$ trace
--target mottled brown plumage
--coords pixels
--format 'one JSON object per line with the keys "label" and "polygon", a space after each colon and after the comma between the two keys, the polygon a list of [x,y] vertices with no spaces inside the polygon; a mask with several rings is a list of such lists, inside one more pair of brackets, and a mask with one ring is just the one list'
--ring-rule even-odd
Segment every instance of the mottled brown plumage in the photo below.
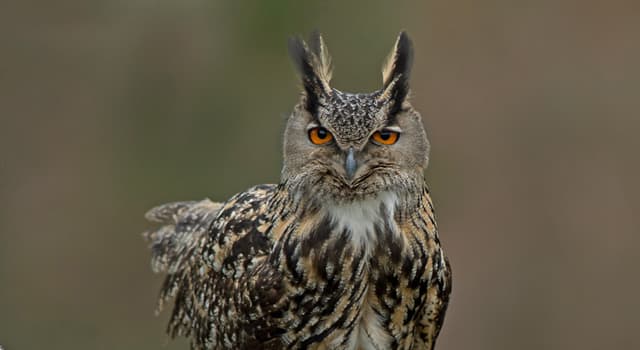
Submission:
{"label": "mottled brown plumage", "polygon": [[[161,292],[159,306],[176,299],[168,329],[170,336],[191,336],[193,349],[433,349],[443,322],[451,289],[450,269],[439,242],[432,202],[422,174],[428,161],[429,144],[419,116],[407,100],[412,53],[411,42],[402,32],[383,71],[383,89],[369,94],[349,94],[330,88],[331,61],[322,38],[316,33],[309,46],[299,39],[290,41],[290,51],[302,78],[304,94],[288,121],[285,133],[283,170],[280,184],[256,186],[220,204],[209,200],[166,204],[153,209],[146,215],[149,220],[161,223],[161,227],[146,234],[151,243],[153,271],[168,274]],[[324,138],[319,142],[309,136],[314,129]]]}

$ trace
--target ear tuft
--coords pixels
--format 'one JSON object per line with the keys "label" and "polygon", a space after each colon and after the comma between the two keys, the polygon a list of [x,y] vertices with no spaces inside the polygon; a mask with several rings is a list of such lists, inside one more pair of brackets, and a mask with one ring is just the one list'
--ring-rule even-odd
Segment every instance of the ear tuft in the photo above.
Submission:
{"label": "ear tuft", "polygon": [[319,31],[315,30],[310,34],[310,43],[311,49],[318,61],[318,69],[320,76],[320,78],[328,84],[330,82],[332,75],[332,60],[325,43]]}
{"label": "ear tuft", "polygon": [[314,31],[311,36],[310,42],[311,46],[310,48],[300,37],[290,38],[288,45],[291,58],[301,77],[307,100],[307,109],[313,112],[318,101],[322,97],[331,96],[332,90],[329,84],[331,77],[332,70],[331,65],[331,58],[319,32]]}
{"label": "ear tuft", "polygon": [[399,109],[402,103],[406,98],[409,92],[409,81],[413,60],[413,46],[411,41],[407,34],[403,31],[399,35],[394,46],[385,63],[382,70],[383,80],[383,91],[379,99],[388,100],[392,102],[395,110]]}

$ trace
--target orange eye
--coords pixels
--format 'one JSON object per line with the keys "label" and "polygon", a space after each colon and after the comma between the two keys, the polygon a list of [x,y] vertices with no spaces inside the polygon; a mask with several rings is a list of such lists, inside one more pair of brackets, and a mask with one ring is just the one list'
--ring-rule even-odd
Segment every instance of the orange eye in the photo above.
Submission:
{"label": "orange eye", "polygon": [[377,143],[384,145],[391,145],[396,143],[399,137],[399,134],[400,133],[384,129],[386,130],[377,131],[372,135],[372,139]]}
{"label": "orange eye", "polygon": [[331,141],[333,138],[332,134],[329,131],[322,127],[316,127],[309,130],[309,138],[311,142],[317,145],[322,145],[327,143]]}

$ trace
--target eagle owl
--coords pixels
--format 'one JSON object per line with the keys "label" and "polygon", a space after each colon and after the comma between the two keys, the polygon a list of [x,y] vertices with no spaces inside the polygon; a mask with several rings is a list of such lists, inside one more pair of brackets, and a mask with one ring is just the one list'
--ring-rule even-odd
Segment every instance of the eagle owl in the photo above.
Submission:
{"label": "eagle owl", "polygon": [[413,54],[411,41],[403,31],[399,36],[382,71],[383,88],[372,93],[345,93],[331,87],[331,60],[321,36],[315,32],[308,43],[296,38],[289,41],[289,50],[302,82],[302,96],[288,120],[284,137],[284,163],[279,184],[255,186],[221,203],[206,200],[165,204],[150,210],[146,216],[150,221],[161,223],[160,227],[145,234],[151,243],[153,271],[167,274],[159,299],[159,310],[166,303],[175,300],[168,327],[169,336],[189,336],[193,349],[433,349],[444,319],[451,289],[451,272],[439,241],[432,203],[423,173],[428,163],[429,145],[420,115],[408,102],[409,80]]}

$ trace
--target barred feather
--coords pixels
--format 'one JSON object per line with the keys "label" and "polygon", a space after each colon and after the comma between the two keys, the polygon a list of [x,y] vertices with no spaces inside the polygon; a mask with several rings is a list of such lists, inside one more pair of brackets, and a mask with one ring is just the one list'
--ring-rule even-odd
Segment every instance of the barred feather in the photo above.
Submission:
{"label": "barred feather", "polygon": [[201,201],[174,202],[158,206],[148,211],[144,216],[150,221],[164,224],[160,228],[144,233],[145,238],[151,242],[152,258],[152,268],[155,273],[164,272],[173,274],[181,270],[185,264],[204,243],[203,239],[209,226],[216,216],[222,204],[205,199]]}

